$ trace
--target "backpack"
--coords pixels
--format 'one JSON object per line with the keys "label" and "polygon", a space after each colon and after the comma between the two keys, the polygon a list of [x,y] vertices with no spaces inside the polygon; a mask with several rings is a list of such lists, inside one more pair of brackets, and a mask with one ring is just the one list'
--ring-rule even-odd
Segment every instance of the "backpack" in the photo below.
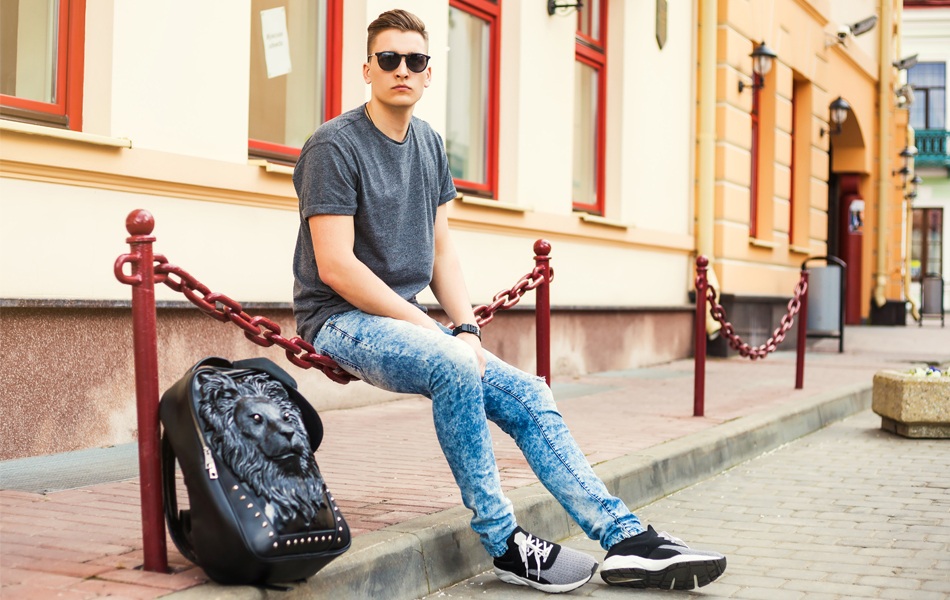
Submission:
{"label": "backpack", "polygon": [[[326,487],[314,457],[324,434],[319,414],[297,390],[294,379],[269,359],[259,358],[231,362],[218,356],[202,359],[162,395],[159,410],[164,431],[162,438],[162,479],[165,514],[171,538],[183,556],[203,568],[211,579],[222,584],[271,584],[301,580],[310,577],[350,547],[350,530]],[[178,510],[175,462],[180,466],[188,496],[188,510]]]}

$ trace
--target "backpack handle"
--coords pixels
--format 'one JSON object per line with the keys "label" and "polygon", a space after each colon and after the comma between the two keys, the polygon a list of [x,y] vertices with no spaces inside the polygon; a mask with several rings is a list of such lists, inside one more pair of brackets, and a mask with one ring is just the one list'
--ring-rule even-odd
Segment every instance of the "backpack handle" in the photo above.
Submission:
{"label": "backpack handle", "polygon": [[197,564],[197,560],[190,534],[191,528],[190,510],[178,511],[175,470],[176,456],[167,432],[163,432],[161,444],[162,486],[164,510],[170,536],[175,545],[186,559]]}

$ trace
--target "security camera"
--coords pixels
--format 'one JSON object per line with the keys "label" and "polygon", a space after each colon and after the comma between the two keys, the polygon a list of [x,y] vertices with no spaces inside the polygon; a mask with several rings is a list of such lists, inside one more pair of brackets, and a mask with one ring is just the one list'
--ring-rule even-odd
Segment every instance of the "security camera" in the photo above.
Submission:
{"label": "security camera", "polygon": [[838,29],[836,35],[839,42],[844,43],[851,34],[852,32],[851,27],[847,25],[841,25]]}

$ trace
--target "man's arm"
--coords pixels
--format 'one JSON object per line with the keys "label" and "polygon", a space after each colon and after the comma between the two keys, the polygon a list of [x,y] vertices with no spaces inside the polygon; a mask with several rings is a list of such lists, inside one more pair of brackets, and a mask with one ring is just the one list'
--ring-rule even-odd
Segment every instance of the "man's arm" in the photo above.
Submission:
{"label": "man's arm", "polygon": [[351,304],[366,313],[394,318],[412,323],[428,329],[438,330],[438,326],[423,312],[397,294],[353,254],[354,240],[353,216],[343,215],[315,215],[308,219],[315,257],[321,280]]}
{"label": "man's arm", "polygon": [[[433,277],[430,286],[436,298],[448,316],[456,325],[464,323],[476,324],[476,321],[456,250],[450,234],[447,215],[447,204],[443,204],[437,209],[435,225],[435,255]],[[479,338],[473,334],[461,333],[457,338],[467,343],[474,349],[479,363],[481,375],[484,375],[486,361]]]}

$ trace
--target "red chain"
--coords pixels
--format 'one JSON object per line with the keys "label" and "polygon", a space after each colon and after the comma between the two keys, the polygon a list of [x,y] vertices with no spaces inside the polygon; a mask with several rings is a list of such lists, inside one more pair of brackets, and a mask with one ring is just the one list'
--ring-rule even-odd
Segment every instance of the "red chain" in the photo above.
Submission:
{"label": "red chain", "polygon": [[[299,337],[286,338],[281,335],[281,328],[277,323],[262,316],[252,316],[246,313],[240,303],[223,294],[214,292],[182,268],[169,263],[163,255],[155,255],[155,284],[160,283],[182,294],[204,313],[221,322],[231,322],[244,331],[245,337],[256,344],[265,347],[276,345],[285,350],[288,360],[297,366],[305,369],[316,367],[333,381],[344,384],[357,379],[328,357],[318,354],[313,346]],[[501,291],[493,297],[492,303],[476,307],[474,311],[479,327],[489,324],[497,311],[509,309],[516,305],[527,291],[534,290],[544,282],[546,276],[553,281],[553,270],[545,266],[536,266],[533,271],[520,279],[511,289]],[[121,265],[134,259],[131,255],[124,255],[117,264],[117,274],[121,274]],[[134,283],[130,278],[119,278],[127,283]]]}
{"label": "red chain", "polygon": [[256,344],[265,347],[276,345],[285,350],[288,360],[297,366],[306,369],[316,367],[332,380],[338,383],[344,384],[357,379],[328,357],[318,354],[313,346],[299,337],[286,338],[281,335],[280,325],[265,317],[248,315],[243,309],[240,303],[223,294],[213,292],[183,269],[168,263],[164,256],[156,255],[155,282],[164,284],[171,289],[184,295],[204,313],[221,322],[232,322],[244,331],[245,337]]}
{"label": "red chain", "polygon": [[534,268],[532,272],[524,276],[509,290],[503,290],[497,293],[490,304],[478,306],[473,310],[479,327],[483,327],[492,321],[496,311],[509,309],[517,304],[525,293],[535,289],[543,283],[547,271],[549,281],[553,281],[553,269],[539,265]]}
{"label": "red chain", "polygon": [[[733,325],[726,320],[726,310],[717,302],[715,289],[707,282],[705,282],[707,300],[710,304],[710,311],[713,318],[722,324],[721,332],[729,341],[729,345],[743,357],[747,357],[753,360],[766,357],[769,353],[774,352],[783,341],[794,322],[794,317],[801,309],[801,298],[807,289],[804,272],[795,289],[793,298],[787,304],[787,313],[782,316],[779,327],[775,329],[772,336],[762,345],[754,347],[743,341],[740,336],[735,333]],[[697,276],[697,289],[701,289],[703,276]]]}

